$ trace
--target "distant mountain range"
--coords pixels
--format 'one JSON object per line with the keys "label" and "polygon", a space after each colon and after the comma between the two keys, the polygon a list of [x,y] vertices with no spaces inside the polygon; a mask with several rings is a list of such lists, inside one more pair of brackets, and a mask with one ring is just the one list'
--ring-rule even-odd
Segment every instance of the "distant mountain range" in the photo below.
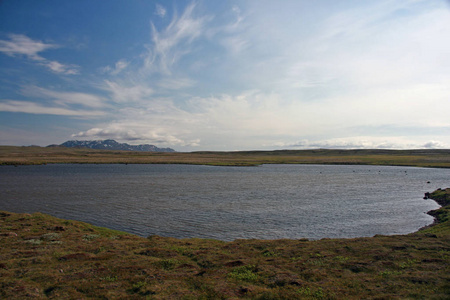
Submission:
{"label": "distant mountain range", "polygon": [[72,148],[88,148],[92,149],[113,150],[138,151],[147,152],[175,152],[175,150],[171,148],[159,148],[153,145],[146,144],[140,145],[130,145],[126,143],[119,143],[114,140],[109,139],[107,140],[103,140],[83,141],[73,140],[67,141],[59,145],[49,145],[48,147],[62,146]]}

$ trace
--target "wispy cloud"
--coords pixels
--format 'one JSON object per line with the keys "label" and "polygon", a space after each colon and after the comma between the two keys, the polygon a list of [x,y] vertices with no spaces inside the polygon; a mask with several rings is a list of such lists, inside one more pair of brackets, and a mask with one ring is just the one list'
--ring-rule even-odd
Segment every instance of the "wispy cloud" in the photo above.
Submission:
{"label": "wispy cloud", "polygon": [[31,114],[37,114],[54,115],[69,116],[87,118],[105,115],[107,106],[105,98],[95,95],[77,92],[64,92],[52,90],[35,86],[26,86],[21,89],[20,94],[27,97],[35,99],[32,101],[28,101],[4,99],[0,99],[0,111],[11,112],[17,112]]}
{"label": "wispy cloud", "polygon": [[171,90],[176,90],[185,88],[193,86],[195,83],[195,81],[191,79],[187,78],[164,78],[157,83],[158,86],[164,89]]}
{"label": "wispy cloud", "polygon": [[76,65],[72,64],[68,65],[69,64],[63,64],[56,61],[52,61],[46,60],[40,63],[40,64],[46,67],[55,73],[69,75],[75,75],[79,74],[79,70],[80,68]]}
{"label": "wispy cloud", "polygon": [[59,48],[59,46],[55,44],[51,44],[45,43],[41,41],[35,41],[31,39],[24,35],[16,34],[10,34],[9,36],[10,40],[0,40],[0,51],[10,56],[24,55],[34,60],[39,61],[46,60],[38,54],[48,49],[52,49]]}
{"label": "wispy cloud", "polygon": [[116,102],[121,103],[139,102],[149,100],[149,97],[154,93],[153,89],[149,87],[145,84],[137,84],[132,82],[128,83],[117,82],[115,81],[105,80],[104,89],[110,93],[112,100]]}
{"label": "wispy cloud", "polygon": [[167,12],[165,8],[161,5],[160,4],[156,4],[156,11],[155,13],[159,16],[163,18],[165,17]]}
{"label": "wispy cloud", "polygon": [[209,31],[210,35],[213,34],[217,34],[221,45],[226,48],[229,54],[233,55],[237,55],[246,50],[250,47],[252,43],[252,39],[248,37],[247,32],[245,31],[249,30],[249,25],[244,22],[246,18],[242,15],[242,11],[237,5],[233,5],[231,9],[232,14],[234,18],[228,23],[223,25],[216,28],[210,28]]}
{"label": "wispy cloud", "polygon": [[113,75],[117,75],[127,68],[130,62],[125,59],[121,59],[115,63],[113,67],[109,66],[107,66],[101,70],[105,73],[107,73]]}
{"label": "wispy cloud", "polygon": [[86,117],[91,117],[104,115],[105,113],[101,111],[87,110],[78,110],[65,108],[61,107],[49,106],[42,105],[34,102],[28,101],[3,100],[0,103],[0,111],[8,112],[12,112],[34,114],[55,115],[79,117],[85,118]]}
{"label": "wispy cloud", "polygon": [[195,3],[190,3],[180,17],[175,14],[170,24],[164,29],[160,33],[152,22],[152,45],[150,46],[145,58],[145,69],[155,71],[168,75],[171,75],[171,67],[181,59],[185,55],[191,52],[190,45],[205,33],[205,27],[208,21],[212,18],[208,16],[197,17],[194,15]]}
{"label": "wispy cloud", "polygon": [[64,106],[70,105],[74,104],[92,108],[97,108],[104,107],[106,103],[106,99],[102,97],[90,94],[77,92],[66,92],[56,91],[35,86],[27,86],[22,89],[21,92],[25,96],[42,98],[51,100],[53,103]]}
{"label": "wispy cloud", "polygon": [[[195,12],[196,4],[194,1],[186,7],[180,16],[175,12],[170,23],[165,27],[161,29],[157,29],[155,25],[151,22],[151,44],[146,45],[148,50],[141,54],[139,58],[135,58],[136,61],[143,62],[131,66],[128,59],[120,59],[113,67],[109,66],[103,69],[103,72],[113,75],[118,75],[113,78],[103,80],[103,89],[109,93],[112,100],[118,103],[125,103],[132,106],[132,102],[138,105],[151,101],[155,94],[159,94],[191,87],[196,83],[196,81],[174,69],[186,55],[191,52],[191,45],[202,36],[204,36],[207,28],[207,23],[211,20],[210,16],[201,16],[197,17]],[[167,12],[163,6],[156,4],[157,9],[156,13],[162,17],[165,17]],[[129,72],[121,72],[126,69]],[[137,66],[142,66],[139,70]]]}
{"label": "wispy cloud", "polygon": [[33,61],[37,64],[46,67],[50,70],[55,73],[70,75],[79,74],[79,68],[77,65],[69,64],[63,64],[59,62],[46,59],[40,55],[40,53],[50,49],[60,48],[59,45],[47,43],[37,40],[33,40],[24,35],[18,34],[9,34],[9,40],[0,40],[0,51],[9,56],[14,57],[23,55]]}

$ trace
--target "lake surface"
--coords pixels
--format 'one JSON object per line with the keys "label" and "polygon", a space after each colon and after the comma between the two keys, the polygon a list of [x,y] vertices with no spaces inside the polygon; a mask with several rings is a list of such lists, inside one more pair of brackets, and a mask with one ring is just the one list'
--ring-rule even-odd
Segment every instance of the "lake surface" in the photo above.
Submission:
{"label": "lake surface", "polygon": [[156,235],[184,238],[194,237],[219,239],[228,241],[240,238],[274,239],[285,238],[342,238],[411,233],[433,222],[433,218],[425,213],[439,207],[434,201],[422,199],[425,192],[450,186],[450,169],[374,166],[296,165],[265,165],[258,167],[226,167],[183,165],[76,165],[0,166],[0,209],[15,212],[44,212],[61,218],[78,220],[143,236]]}

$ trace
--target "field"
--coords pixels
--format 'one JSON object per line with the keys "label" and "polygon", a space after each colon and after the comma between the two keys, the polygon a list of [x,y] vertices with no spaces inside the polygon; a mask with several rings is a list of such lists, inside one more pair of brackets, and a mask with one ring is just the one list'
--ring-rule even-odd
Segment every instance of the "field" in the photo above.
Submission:
{"label": "field", "polygon": [[450,150],[327,150],[323,149],[315,150],[295,150],[261,151],[215,152],[185,152],[165,153],[117,151],[82,149],[55,147],[24,147],[0,146],[0,164],[16,165],[62,163],[99,163],[148,164],[160,163],[183,164],[196,164],[230,166],[253,166],[263,164],[342,164],[389,165],[450,168]]}
{"label": "field", "polygon": [[450,291],[450,189],[436,191],[430,196],[444,207],[431,213],[438,219],[438,223],[413,234],[398,236],[376,236],[371,238],[306,240],[238,240],[231,242],[200,239],[177,239],[155,236],[144,238],[75,221],[64,220],[38,213],[30,215],[0,212],[0,298],[5,299],[21,299],[29,297],[39,299],[141,299],[235,299],[239,298],[254,299],[449,299]]}

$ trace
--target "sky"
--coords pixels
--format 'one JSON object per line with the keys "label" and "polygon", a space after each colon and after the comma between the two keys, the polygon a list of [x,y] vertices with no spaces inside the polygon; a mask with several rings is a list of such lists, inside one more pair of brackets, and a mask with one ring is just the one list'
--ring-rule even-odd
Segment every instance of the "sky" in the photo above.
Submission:
{"label": "sky", "polygon": [[151,144],[183,151],[213,150],[217,151],[331,148],[359,149],[370,148],[394,149],[450,148],[450,2],[443,0],[317,0],[274,1],[258,0],[221,1],[81,0],[0,0],[0,145],[40,145],[59,144],[69,140],[113,139],[131,144]]}

